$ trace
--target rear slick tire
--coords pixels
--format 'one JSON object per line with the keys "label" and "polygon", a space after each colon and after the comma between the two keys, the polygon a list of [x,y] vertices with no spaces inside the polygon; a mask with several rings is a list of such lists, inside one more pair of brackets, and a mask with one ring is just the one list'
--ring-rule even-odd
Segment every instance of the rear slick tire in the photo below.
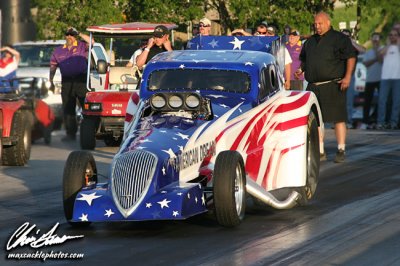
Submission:
{"label": "rear slick tire", "polygon": [[301,197],[297,201],[300,206],[307,205],[310,200],[314,197],[316,190],[318,182],[319,171],[320,165],[319,140],[318,125],[314,113],[310,112],[308,119],[307,136],[306,145],[306,156],[305,160],[306,168],[306,185],[299,190]]}

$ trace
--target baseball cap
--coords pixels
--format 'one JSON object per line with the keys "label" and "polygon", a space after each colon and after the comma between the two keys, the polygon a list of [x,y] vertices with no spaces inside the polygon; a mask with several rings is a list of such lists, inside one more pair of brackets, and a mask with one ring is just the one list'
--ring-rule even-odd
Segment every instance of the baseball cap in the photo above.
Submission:
{"label": "baseball cap", "polygon": [[294,29],[293,28],[289,34],[290,35],[296,36],[300,36],[300,34],[298,30]]}
{"label": "baseball cap", "polygon": [[167,34],[169,34],[168,28],[166,26],[162,25],[159,25],[155,27],[153,34],[154,37],[160,38]]}
{"label": "baseball cap", "polygon": [[207,18],[206,17],[202,18],[199,22],[199,25],[201,23],[205,26],[211,26],[211,21]]}
{"label": "baseball cap", "polygon": [[272,26],[268,26],[267,28],[267,32],[270,34],[274,34],[275,36],[275,28]]}
{"label": "baseball cap", "polygon": [[267,21],[263,21],[258,25],[264,25],[262,26],[268,27],[268,22]]}
{"label": "baseball cap", "polygon": [[65,33],[65,35],[77,36],[79,34],[78,31],[77,31],[73,28],[69,28]]}

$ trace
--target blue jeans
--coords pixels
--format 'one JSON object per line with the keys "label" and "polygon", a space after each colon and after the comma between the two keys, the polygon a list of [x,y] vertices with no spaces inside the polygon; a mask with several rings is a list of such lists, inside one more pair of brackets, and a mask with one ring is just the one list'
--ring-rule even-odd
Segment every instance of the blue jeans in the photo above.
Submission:
{"label": "blue jeans", "polygon": [[386,109],[388,101],[388,96],[391,91],[392,95],[392,105],[390,121],[391,126],[397,126],[399,121],[400,107],[400,79],[389,79],[387,80],[381,80],[380,85],[379,97],[378,106],[378,124],[384,125],[385,121],[386,113]]}

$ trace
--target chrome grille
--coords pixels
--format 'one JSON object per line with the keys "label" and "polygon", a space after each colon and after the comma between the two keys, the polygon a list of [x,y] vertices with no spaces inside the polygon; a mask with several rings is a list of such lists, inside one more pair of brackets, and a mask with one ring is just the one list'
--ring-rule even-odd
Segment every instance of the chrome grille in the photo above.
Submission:
{"label": "chrome grille", "polygon": [[133,208],[142,195],[147,189],[155,170],[157,159],[154,154],[140,150],[137,150],[125,153],[118,157],[114,165],[112,174],[113,194],[115,201],[116,199],[121,210],[127,217],[133,210]]}

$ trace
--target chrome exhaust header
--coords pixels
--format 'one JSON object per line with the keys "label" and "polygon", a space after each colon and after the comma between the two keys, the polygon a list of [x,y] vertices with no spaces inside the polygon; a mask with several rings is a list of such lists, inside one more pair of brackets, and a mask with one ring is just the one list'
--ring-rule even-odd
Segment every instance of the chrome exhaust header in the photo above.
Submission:
{"label": "chrome exhaust header", "polygon": [[256,182],[251,179],[247,178],[246,187],[247,192],[254,197],[271,206],[274,208],[279,209],[289,209],[297,205],[297,204],[296,200],[301,196],[298,192],[294,191],[291,192],[291,193],[285,200],[281,201],[277,199],[270,193],[260,188],[260,187]]}

